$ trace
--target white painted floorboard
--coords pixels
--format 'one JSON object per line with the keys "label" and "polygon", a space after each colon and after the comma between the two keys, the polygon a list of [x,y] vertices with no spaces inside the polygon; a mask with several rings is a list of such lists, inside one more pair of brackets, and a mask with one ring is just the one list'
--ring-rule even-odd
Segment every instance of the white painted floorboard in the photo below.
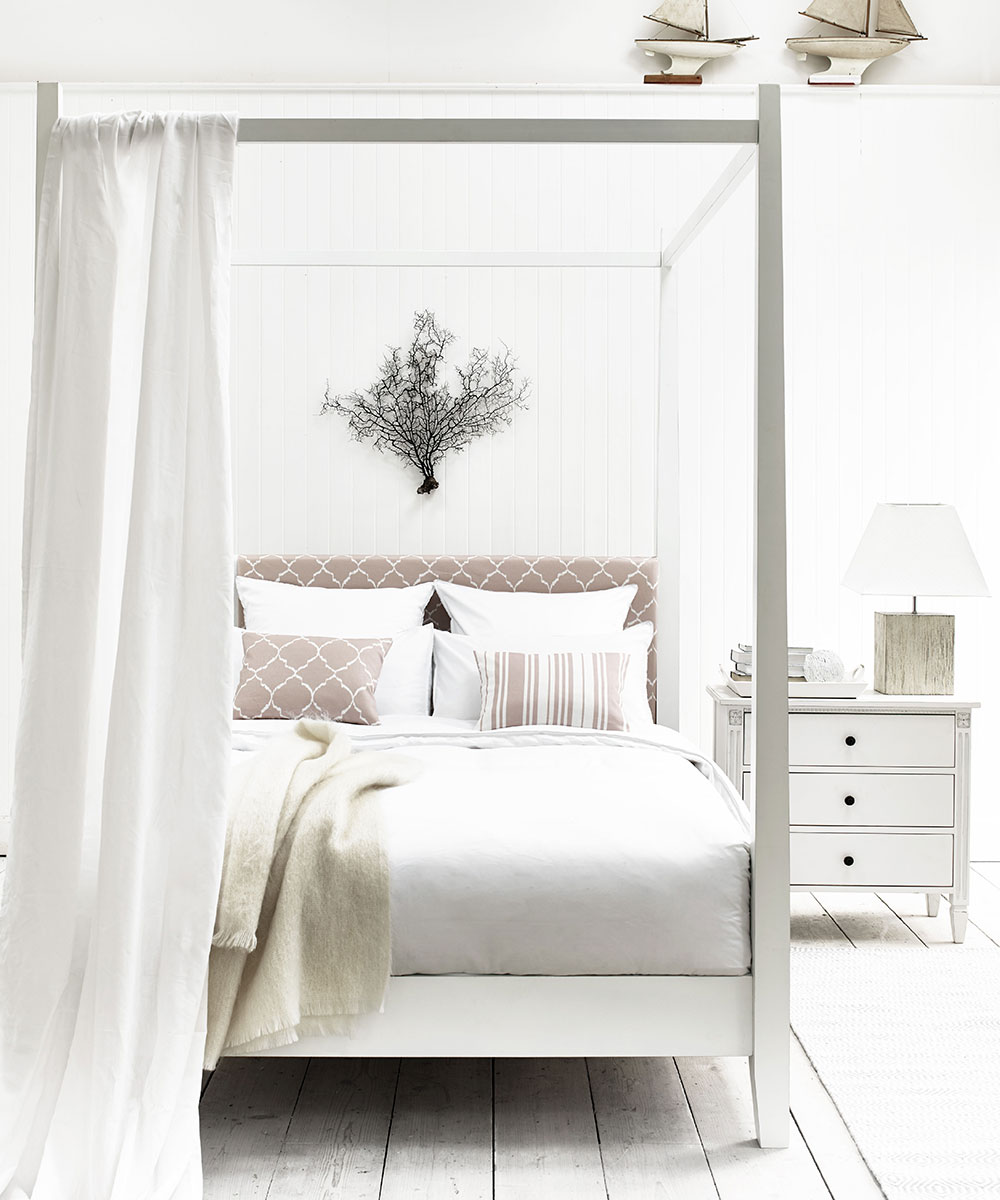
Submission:
{"label": "white painted floorboard", "polygon": [[413,1059],[402,1060],[386,1155],[381,1200],[408,1200],[413,1197],[442,1200],[460,1196],[473,1200],[490,1200],[493,1194],[493,1076],[491,1060],[473,1059]]}
{"label": "white painted floorboard", "polygon": [[495,1062],[495,1200],[607,1200],[601,1152],[585,1059],[515,1059]]}
{"label": "white painted floorboard", "polygon": [[608,1194],[620,1200],[646,1200],[650,1197],[678,1197],[684,1200],[716,1200],[718,1192],[674,1059],[593,1059],[588,1061],[592,1097]]}
{"label": "white painted floorboard", "polygon": [[[879,1200],[882,1194],[797,1039],[792,1038],[792,1143],[788,1151],[762,1151],[755,1145],[747,1063],[735,1059],[437,1060],[314,1062],[299,1076],[275,1059],[232,1075],[228,1062],[210,1081],[203,1106],[207,1197],[267,1196],[272,1200],[399,1200],[403,1197],[520,1200]],[[923,896],[830,893],[792,893],[792,941],[925,946],[939,952],[954,949],[957,964],[965,947],[952,944],[945,901],[937,918],[927,918]],[[1000,945],[1000,864],[979,864],[974,873],[967,946]],[[266,1073],[274,1073],[270,1092],[264,1087]]]}
{"label": "white painted floorboard", "polygon": [[335,1197],[349,1197],[353,1200],[379,1200],[389,1132],[400,1070],[399,1060],[362,1059],[326,1060],[310,1060],[295,1107],[294,1118],[289,1124],[268,1195],[269,1200],[331,1200]]}
{"label": "white painted floorboard", "polygon": [[855,1200],[884,1200],[882,1191],[858,1151],[831,1098],[817,1075],[797,1038],[793,1035],[791,1045],[791,1084],[792,1112],[795,1123],[812,1157],[819,1166],[830,1194],[838,1200],[842,1197],[851,1197]]}
{"label": "white painted floorboard", "polygon": [[970,924],[974,923],[993,942],[1000,946],[1000,886],[985,875],[973,870],[970,876],[970,903],[969,914]]}
{"label": "white painted floorboard", "polygon": [[[399,1060],[226,1059],[206,1084],[201,1108],[206,1200],[494,1200],[852,1200],[877,1200],[882,1194],[798,1041],[792,1037],[792,1144],[787,1151],[760,1151],[753,1139],[749,1078],[745,1061],[705,1059]],[[923,897],[902,894],[792,893],[792,941],[925,946],[939,953],[951,946],[959,970],[963,947],[952,944],[945,901],[937,918],[927,918]],[[1000,863],[975,865],[967,946],[1000,946]],[[0,887],[6,861],[0,856]]]}
{"label": "white painted floorboard", "polygon": [[973,871],[981,875],[993,883],[1000,889],[1000,861],[995,861],[991,862],[981,862],[973,864]]}
{"label": "white painted floorboard", "polygon": [[[381,1064],[363,1060],[312,1062],[307,1070],[276,1070],[280,1060],[224,1064],[207,1085],[203,1110],[207,1196],[387,1200],[409,1197],[515,1200],[746,1200],[786,1200],[862,1200],[879,1195],[843,1124],[801,1050],[795,1061],[793,1144],[788,1151],[760,1151],[754,1140],[748,1070],[745,1061],[700,1059],[408,1060]],[[844,939],[844,933],[810,896],[797,899],[799,935]],[[822,1149],[839,1192],[824,1180],[822,1159],[798,1131],[800,1124]],[[262,1104],[262,1081],[270,1070],[276,1075],[269,1105]]]}
{"label": "white painted floorboard", "polygon": [[291,1123],[309,1060],[296,1058],[268,1059],[235,1058],[223,1061],[206,1088],[201,1102],[203,1167],[205,1180],[204,1200],[224,1200],[268,1196]]}

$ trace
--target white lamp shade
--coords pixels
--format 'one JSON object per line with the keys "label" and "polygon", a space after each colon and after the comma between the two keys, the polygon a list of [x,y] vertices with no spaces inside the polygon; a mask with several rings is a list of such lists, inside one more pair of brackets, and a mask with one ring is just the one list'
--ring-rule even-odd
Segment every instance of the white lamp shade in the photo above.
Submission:
{"label": "white lamp shade", "polygon": [[955,508],[944,504],[886,504],[877,505],[843,579],[844,586],[863,594],[922,596],[989,596],[987,586]]}

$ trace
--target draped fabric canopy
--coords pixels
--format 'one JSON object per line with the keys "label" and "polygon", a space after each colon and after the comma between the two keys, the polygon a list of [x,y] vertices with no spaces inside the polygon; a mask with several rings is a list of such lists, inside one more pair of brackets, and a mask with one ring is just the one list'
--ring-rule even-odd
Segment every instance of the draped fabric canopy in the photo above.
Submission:
{"label": "draped fabric canopy", "polygon": [[202,1195],[197,1109],[204,1038],[204,988],[222,856],[229,749],[229,641],[233,568],[227,383],[230,244],[236,120],[221,115],[130,115],[59,120],[53,130],[42,195],[25,510],[23,690],[17,738],[13,827],[0,927],[0,1199],[7,1200],[187,1200]]}

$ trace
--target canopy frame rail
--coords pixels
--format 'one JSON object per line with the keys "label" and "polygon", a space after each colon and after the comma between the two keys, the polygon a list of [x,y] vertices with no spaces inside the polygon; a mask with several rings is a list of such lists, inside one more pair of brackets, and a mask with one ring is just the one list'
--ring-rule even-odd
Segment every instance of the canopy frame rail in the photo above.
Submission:
{"label": "canopy frame rail", "polygon": [[[661,267],[661,315],[658,449],[677,462],[677,390],[663,380],[676,308],[666,285],[676,263],[756,162],[756,367],[754,421],[754,628],[755,660],[753,746],[755,809],[751,892],[752,980],[752,1052],[750,1060],[758,1138],[762,1146],[787,1146],[789,1136],[788,717],[786,688],[787,654],[787,545],[786,540],[781,119],[779,85],[758,85],[758,119],[478,118],[247,118],[239,121],[238,140],[240,144],[353,143],[732,145],[741,148],[688,219],[648,265]],[[60,110],[60,84],[43,81],[36,90],[36,239],[49,134]],[[657,471],[657,554],[676,554],[679,543],[675,479],[665,484]],[[661,674],[676,669],[676,644],[681,629],[677,583],[661,597],[659,631],[662,638]],[[676,683],[661,696],[662,712],[677,715]]]}
{"label": "canopy frame rail", "polygon": [[709,222],[725,205],[736,189],[748,175],[755,164],[757,152],[754,146],[745,146],[736,152],[730,162],[706,191],[702,199],[661,252],[661,267],[668,268],[676,264],[693,241],[702,233]]}
{"label": "canopy frame rail", "polygon": [[37,255],[38,233],[45,168],[52,127],[60,115],[61,105],[61,84],[54,82],[41,82],[36,85],[36,168],[35,191],[35,242]]}
{"label": "canopy frame rail", "polygon": [[757,120],[710,119],[528,118],[491,117],[487,118],[302,118],[241,118],[237,137],[239,144],[278,143],[320,143],[579,144],[583,143],[680,144],[756,144],[759,136]]}
{"label": "canopy frame rail", "polygon": [[661,252],[654,250],[625,251],[465,250],[434,250],[422,251],[409,249],[374,250],[280,249],[233,250],[231,264],[237,267],[289,267],[444,268],[450,267],[500,269],[537,268],[579,268],[660,269]]}

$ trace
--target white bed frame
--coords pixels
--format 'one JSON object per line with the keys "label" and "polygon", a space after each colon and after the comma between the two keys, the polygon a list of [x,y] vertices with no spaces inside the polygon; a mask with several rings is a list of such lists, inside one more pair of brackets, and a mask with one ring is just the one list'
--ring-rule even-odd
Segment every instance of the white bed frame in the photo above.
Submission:
{"label": "white bed frame", "polygon": [[[353,1039],[307,1039],[276,1053],[323,1056],[631,1056],[721,1055],[749,1056],[758,1140],[763,1148],[788,1145],[789,959],[788,780],[786,670],[787,632],[780,88],[761,85],[756,120],[283,118],[241,120],[239,142],[313,142],[733,144],[736,156],[653,263],[665,276],[754,163],[757,182],[757,302],[754,519],[756,688],[753,720],[755,792],[751,903],[752,972],[742,977],[401,977],[392,979],[383,1015],[367,1019]],[[37,145],[39,186],[51,128],[60,111],[60,85],[41,82],[37,88]],[[676,606],[660,604],[660,678],[671,678],[679,627]],[[658,546],[658,557],[668,560],[673,550],[668,495],[661,490],[659,527],[668,533]],[[660,461],[677,461],[676,427],[660,420]],[[661,697],[660,713],[669,720],[671,705]],[[661,367],[661,395],[670,390]]]}

